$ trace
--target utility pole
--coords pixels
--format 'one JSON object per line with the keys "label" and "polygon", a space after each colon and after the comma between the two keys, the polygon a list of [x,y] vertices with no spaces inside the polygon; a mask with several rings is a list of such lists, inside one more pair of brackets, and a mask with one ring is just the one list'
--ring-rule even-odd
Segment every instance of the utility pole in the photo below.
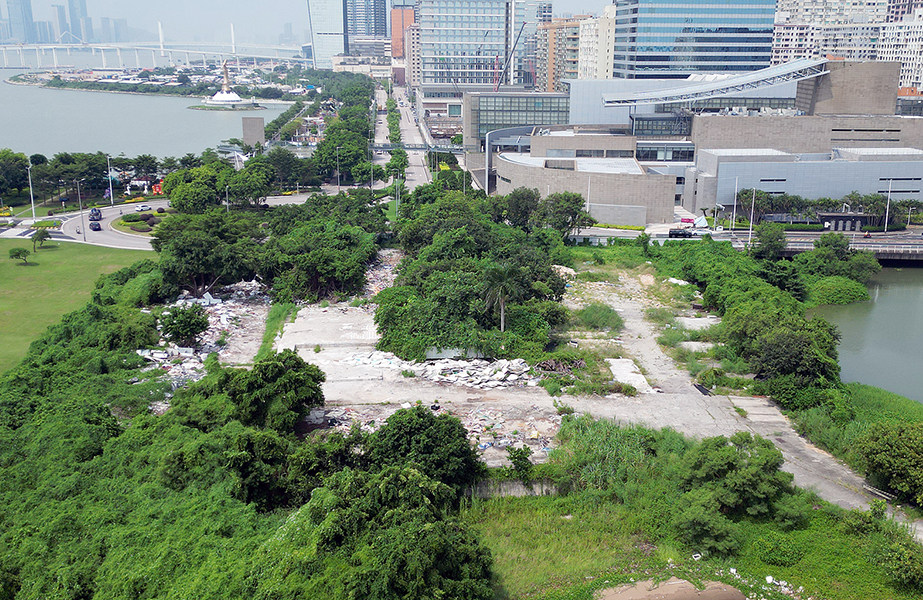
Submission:
{"label": "utility pole", "polygon": [[337,146],[335,150],[336,150],[336,159],[337,181],[337,193],[340,194],[340,174],[339,151],[342,146]]}
{"label": "utility pole", "polygon": [[891,197],[893,178],[889,180],[889,184],[887,200],[886,208],[886,212],[884,226],[884,233],[887,233],[888,229],[889,214]]}
{"label": "utility pole", "polygon": [[78,198],[78,205],[80,213],[81,221],[81,227],[82,231],[83,241],[86,242],[86,230],[82,205],[82,201],[81,196],[79,183],[81,181],[74,179],[76,186]]}
{"label": "utility pole", "polygon": [[111,167],[110,158],[107,154],[107,177],[109,188],[110,201],[110,205],[114,205],[114,200],[112,184],[111,171]]}
{"label": "utility pole", "polygon": [[[29,182],[31,206],[33,223],[36,219],[33,188],[31,175],[31,171],[32,165],[30,164],[27,169]],[[909,215],[908,217],[908,224],[909,222]]]}

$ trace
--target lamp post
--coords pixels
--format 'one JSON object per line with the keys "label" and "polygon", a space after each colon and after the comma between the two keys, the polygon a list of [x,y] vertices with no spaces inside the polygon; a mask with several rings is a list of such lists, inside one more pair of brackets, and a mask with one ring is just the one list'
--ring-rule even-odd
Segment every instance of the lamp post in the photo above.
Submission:
{"label": "lamp post", "polygon": [[909,228],[911,216],[912,211],[916,208],[914,206],[910,206],[908,209],[908,212],[907,225]]}
{"label": "lamp post", "polygon": [[226,185],[226,213],[229,213],[229,187],[230,186]]}
{"label": "lamp post", "polygon": [[733,232],[736,221],[736,210],[738,190],[738,182],[739,178],[735,176],[735,183],[734,202],[732,212],[732,216],[730,226],[731,231]]}
{"label": "lamp post", "polygon": [[109,187],[110,205],[114,205],[114,199],[112,186],[111,169],[110,158],[107,154],[107,178]]}
{"label": "lamp post", "polygon": [[342,146],[338,146],[334,149],[336,150],[337,182],[337,193],[340,194],[340,174],[339,151]]}
{"label": "lamp post", "polygon": [[30,192],[30,198],[33,223],[36,219],[33,188],[31,175],[31,171],[32,165],[30,164],[27,168],[29,184]]}
{"label": "lamp post", "polygon": [[884,226],[884,233],[887,233],[888,229],[889,214],[893,179],[889,179],[889,184],[887,200],[886,208],[886,212]]}
{"label": "lamp post", "polygon": [[755,186],[753,189],[751,204],[751,208],[749,224],[749,229],[747,245],[748,251],[751,245],[753,227],[753,223],[755,204]]}
{"label": "lamp post", "polygon": [[85,218],[82,207],[82,202],[79,183],[80,183],[80,180],[75,179],[76,188],[78,197],[78,205],[80,213],[82,234],[83,240],[86,243],[86,230],[84,216]]}

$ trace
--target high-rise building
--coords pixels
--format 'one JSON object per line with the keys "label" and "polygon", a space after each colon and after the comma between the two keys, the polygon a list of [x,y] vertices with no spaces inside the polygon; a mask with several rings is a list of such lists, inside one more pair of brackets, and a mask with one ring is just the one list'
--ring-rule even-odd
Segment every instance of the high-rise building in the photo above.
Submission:
{"label": "high-rise building", "polygon": [[332,57],[339,54],[344,54],[348,52],[348,35],[346,29],[346,0],[308,0],[309,24],[311,31],[311,37],[314,68],[319,69],[332,69]]}
{"label": "high-rise building", "polygon": [[11,41],[22,43],[34,43],[36,40],[34,23],[32,13],[31,0],[7,0],[7,5],[10,27],[10,37]]}
{"label": "high-rise building", "polygon": [[52,7],[54,28],[55,37],[57,41],[68,42],[73,41],[68,34],[70,31],[65,5],[53,5]]}
{"label": "high-rise building", "polygon": [[377,38],[383,38],[387,36],[387,17],[385,0],[345,0],[347,31],[349,36],[365,36]]}
{"label": "high-rise building", "polygon": [[67,0],[67,4],[70,27],[70,32],[74,35],[78,37],[83,41],[89,41],[88,38],[82,35],[82,20],[88,16],[86,0]]}
{"label": "high-rise building", "polygon": [[94,30],[91,17],[87,16],[81,19],[79,29],[81,38],[86,41],[95,41]]}
{"label": "high-rise building", "polygon": [[405,76],[407,84],[411,87],[416,87],[420,85],[422,77],[422,72],[420,56],[420,29],[418,24],[412,24],[405,29],[404,36],[404,49],[406,60]]}
{"label": "high-rise building", "polygon": [[333,65],[332,56],[351,53],[351,39],[362,40],[366,44],[356,44],[357,49],[368,47],[384,47],[387,40],[387,17],[385,0],[308,0],[309,21],[315,68],[324,69],[331,69]]}
{"label": "high-rise building", "polygon": [[615,6],[610,5],[605,7],[602,15],[597,18],[586,19],[580,22],[579,37],[578,79],[611,79],[613,62],[615,26]]}
{"label": "high-rise building", "polygon": [[397,58],[402,58],[405,56],[404,43],[404,36],[406,28],[414,23],[414,10],[413,6],[401,6],[393,5],[391,12],[391,43],[392,57]]}
{"label": "high-rise building", "polygon": [[508,76],[500,77],[509,47],[507,0],[420,0],[418,7],[418,20],[420,48],[421,84],[449,84],[454,86],[507,83]]}
{"label": "high-rise building", "polygon": [[772,37],[776,0],[746,0],[717,4],[709,0],[615,0],[617,22],[615,32],[613,78],[681,78],[695,72],[738,72],[755,70],[769,66],[771,57]]}
{"label": "high-rise building", "polygon": [[590,17],[589,15],[579,15],[569,18],[554,19],[547,23],[543,23],[538,26],[538,57],[537,86],[541,91],[550,92],[561,92],[566,91],[565,79],[578,79],[579,54],[580,46],[580,26],[582,21]]}

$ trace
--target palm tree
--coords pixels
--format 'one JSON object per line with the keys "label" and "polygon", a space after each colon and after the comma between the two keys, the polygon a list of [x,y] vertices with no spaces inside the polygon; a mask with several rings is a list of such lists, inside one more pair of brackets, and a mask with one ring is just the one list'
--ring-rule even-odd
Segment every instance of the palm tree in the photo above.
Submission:
{"label": "palm tree", "polygon": [[505,263],[498,265],[492,265],[485,270],[486,294],[486,304],[489,311],[494,305],[499,305],[500,313],[500,326],[501,332],[505,332],[505,310],[507,302],[518,297],[522,292],[518,279],[521,270],[513,265]]}

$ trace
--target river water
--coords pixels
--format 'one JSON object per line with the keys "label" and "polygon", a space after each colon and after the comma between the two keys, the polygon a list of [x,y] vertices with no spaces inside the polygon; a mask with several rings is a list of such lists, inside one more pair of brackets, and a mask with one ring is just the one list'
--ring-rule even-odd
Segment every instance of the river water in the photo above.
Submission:
{"label": "river water", "polygon": [[187,153],[199,154],[206,148],[217,146],[223,140],[242,137],[242,116],[260,116],[269,122],[288,107],[284,104],[266,104],[266,110],[244,111],[213,111],[191,110],[189,106],[199,103],[201,99],[162,96],[51,89],[5,83],[6,79],[23,71],[0,68],[0,147],[28,154],[40,153],[50,157],[59,152],[94,152],[98,150],[113,156],[123,153],[129,157],[144,154],[179,157]]}
{"label": "river water", "polygon": [[842,335],[839,352],[843,380],[847,382],[859,382],[883,388],[923,403],[923,268],[894,269],[888,268],[882,270],[869,287],[872,301],[842,306],[824,306],[813,311],[838,325]]}

